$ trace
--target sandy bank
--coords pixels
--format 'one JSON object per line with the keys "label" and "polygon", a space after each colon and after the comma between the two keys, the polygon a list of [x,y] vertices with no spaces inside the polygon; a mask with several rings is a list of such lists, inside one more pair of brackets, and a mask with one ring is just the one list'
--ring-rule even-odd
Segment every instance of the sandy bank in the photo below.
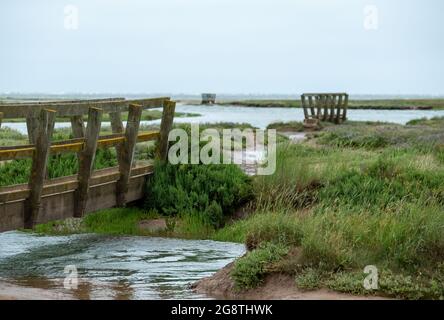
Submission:
{"label": "sandy bank", "polygon": [[57,292],[53,291],[55,290],[37,288],[22,286],[0,280],[0,300],[66,300],[77,299],[71,295],[65,293]]}
{"label": "sandy bank", "polygon": [[371,296],[357,296],[335,292],[327,289],[323,289],[310,291],[304,291],[299,289],[295,286],[293,277],[281,274],[276,274],[268,276],[261,287],[239,293],[234,290],[234,283],[230,276],[230,273],[233,267],[233,263],[231,263],[212,276],[200,280],[191,286],[196,292],[209,295],[216,298],[223,299],[230,299],[277,300],[377,300],[385,298]]}

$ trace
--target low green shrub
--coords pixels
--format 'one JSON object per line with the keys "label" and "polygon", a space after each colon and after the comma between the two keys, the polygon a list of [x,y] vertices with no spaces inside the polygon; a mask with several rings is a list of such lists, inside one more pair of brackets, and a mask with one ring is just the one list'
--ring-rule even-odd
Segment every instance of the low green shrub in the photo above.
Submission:
{"label": "low green shrub", "polygon": [[312,290],[321,288],[323,285],[323,280],[322,275],[318,269],[312,268],[308,267],[310,268],[305,268],[302,272],[298,273],[295,277],[295,281],[296,285],[299,289]]}
{"label": "low green shrub", "polygon": [[229,215],[252,198],[252,190],[250,178],[236,165],[174,165],[157,163],[152,178],[147,182],[145,208],[150,209],[155,209],[160,213],[167,216],[174,216],[192,211],[199,212],[207,221],[211,225],[216,228],[220,226],[223,222],[223,217]]}
{"label": "low green shrub", "polygon": [[444,279],[437,273],[433,275],[416,274],[410,275],[395,273],[388,269],[381,269],[378,275],[378,289],[370,290],[365,289],[363,284],[366,274],[362,272],[355,271],[341,272],[332,274],[324,279],[320,279],[320,283],[324,285],[328,288],[337,291],[347,293],[363,295],[377,295],[388,296],[401,299],[410,299],[414,300],[423,299],[444,299]]}
{"label": "low green shrub", "polygon": [[236,290],[244,290],[254,288],[262,283],[264,276],[268,273],[267,268],[272,263],[279,260],[288,253],[288,247],[279,244],[269,243],[265,243],[245,256],[237,260],[234,265],[231,275],[235,283]]}
{"label": "low green shrub", "polygon": [[288,246],[296,246],[300,245],[302,237],[301,223],[299,218],[295,215],[285,214],[271,214],[265,215],[257,214],[256,221],[253,222],[246,234],[246,238],[245,242],[248,249],[253,250],[259,247],[264,243],[271,242]]}

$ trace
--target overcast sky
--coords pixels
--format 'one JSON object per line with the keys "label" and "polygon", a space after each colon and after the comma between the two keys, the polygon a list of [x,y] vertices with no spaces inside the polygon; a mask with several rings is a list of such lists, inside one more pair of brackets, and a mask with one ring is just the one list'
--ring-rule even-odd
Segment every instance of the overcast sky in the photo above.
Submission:
{"label": "overcast sky", "polygon": [[[444,1],[439,0],[139,0],[0,0],[0,92],[24,92],[59,93],[64,92],[105,93],[198,93],[207,91],[220,93],[289,94],[313,91],[345,91],[355,94],[444,94],[444,18]],[[74,5],[78,12],[77,23],[73,9],[66,5]]]}

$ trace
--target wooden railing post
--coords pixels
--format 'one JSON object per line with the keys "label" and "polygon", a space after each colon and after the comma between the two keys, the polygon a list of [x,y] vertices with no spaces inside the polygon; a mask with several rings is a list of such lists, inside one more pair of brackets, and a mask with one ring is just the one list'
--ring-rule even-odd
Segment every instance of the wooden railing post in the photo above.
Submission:
{"label": "wooden railing post", "polygon": [[329,97],[330,110],[329,121],[332,122],[333,122],[335,117],[335,109],[337,98],[336,100],[336,95],[332,95],[330,96]]}
{"label": "wooden railing post", "polygon": [[167,161],[168,155],[168,148],[169,144],[168,137],[169,133],[171,130],[173,125],[175,109],[176,103],[172,101],[166,101],[164,104],[162,118],[160,128],[160,135],[158,144],[157,155],[158,159],[162,161]]}
{"label": "wooden railing post", "polygon": [[309,99],[309,104],[312,118],[315,118],[316,116],[313,102],[313,98],[311,95],[307,98]]}
{"label": "wooden railing post", "polygon": [[43,109],[40,114],[39,118],[34,118],[35,123],[37,123],[38,127],[35,144],[35,150],[33,154],[31,173],[29,181],[29,196],[25,203],[24,220],[24,227],[29,229],[33,227],[37,219],[41,204],[41,199],[44,181],[46,174],[48,160],[52,134],[54,129],[55,117],[56,112],[52,110]]}
{"label": "wooden railing post", "polygon": [[329,101],[328,96],[323,95],[322,97],[323,105],[324,114],[323,115],[323,121],[327,121],[328,119],[329,114],[329,110],[328,101]]}
{"label": "wooden railing post", "polygon": [[75,138],[83,138],[85,135],[85,127],[84,123],[83,116],[79,115],[81,116],[72,116],[70,120],[71,120],[71,125],[74,139]]}
{"label": "wooden railing post", "polygon": [[94,162],[101,125],[102,109],[96,108],[89,108],[88,119],[85,138],[84,147],[83,151],[80,153],[79,162],[78,182],[78,186],[75,195],[74,217],[81,217],[85,214],[88,198],[88,193]]}
{"label": "wooden railing post", "polygon": [[305,95],[301,95],[301,101],[304,114],[304,118],[307,119],[309,118],[308,109],[307,110]]}
{"label": "wooden railing post", "polygon": [[344,102],[343,107],[342,121],[346,121],[347,119],[347,112],[349,96],[348,94],[345,94]]}
{"label": "wooden railing post", "polygon": [[117,182],[116,191],[116,203],[118,207],[124,207],[126,204],[126,194],[128,190],[128,186],[131,175],[131,171],[137,139],[142,111],[142,105],[130,104],[127,123],[125,133],[125,140],[120,150],[120,161],[119,165],[120,177]]}
{"label": "wooden railing post", "polygon": [[343,96],[341,93],[338,97],[337,109],[336,112],[335,123],[339,124],[340,123],[342,119],[341,118],[342,107],[343,101]]}
{"label": "wooden railing post", "polygon": [[[115,134],[120,134],[124,132],[124,128],[123,123],[121,117],[121,112],[111,112],[113,113],[109,113],[111,124],[112,133]],[[119,145],[115,147],[119,166],[122,162],[123,161],[121,157],[122,155],[122,147],[123,146]]]}
{"label": "wooden railing post", "polygon": [[1,111],[0,113],[0,129],[1,127],[3,118],[3,114]]}
{"label": "wooden railing post", "polygon": [[321,108],[322,106],[321,99],[319,95],[316,95],[315,97],[317,113],[317,117],[319,120],[323,120],[321,119],[322,115],[322,111]]}
{"label": "wooden railing post", "polygon": [[26,119],[27,128],[28,136],[28,140],[30,144],[36,144],[36,141],[39,134],[39,119],[36,117],[32,115],[28,115]]}

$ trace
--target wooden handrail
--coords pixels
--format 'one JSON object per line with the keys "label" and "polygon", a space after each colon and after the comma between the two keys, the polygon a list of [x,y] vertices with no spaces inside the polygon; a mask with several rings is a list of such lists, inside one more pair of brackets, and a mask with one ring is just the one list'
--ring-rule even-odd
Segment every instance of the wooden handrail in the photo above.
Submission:
{"label": "wooden handrail", "polygon": [[139,104],[144,109],[159,107],[163,107],[165,102],[171,101],[169,97],[161,97],[159,98],[140,99],[130,100],[111,100],[91,101],[86,100],[75,102],[62,102],[64,101],[45,103],[32,103],[26,104],[22,103],[16,104],[0,104],[0,111],[3,115],[4,119],[24,118],[38,115],[42,109],[44,109],[48,106],[57,112],[57,117],[67,117],[87,115],[90,107],[103,109],[103,113],[123,112],[128,110],[130,104]]}
{"label": "wooden handrail", "polygon": [[[35,145],[20,145],[16,146],[0,147],[0,161],[12,160],[32,157],[35,150]],[[83,150],[85,139],[82,138],[68,140],[55,142],[51,144],[50,150],[50,154],[57,154],[71,152],[77,153]],[[124,134],[112,134],[114,135],[100,136],[97,145],[98,148],[108,148],[117,146],[124,142],[125,138]],[[158,139],[160,134],[159,131],[150,131],[139,133],[137,137],[137,142],[144,142]]]}

